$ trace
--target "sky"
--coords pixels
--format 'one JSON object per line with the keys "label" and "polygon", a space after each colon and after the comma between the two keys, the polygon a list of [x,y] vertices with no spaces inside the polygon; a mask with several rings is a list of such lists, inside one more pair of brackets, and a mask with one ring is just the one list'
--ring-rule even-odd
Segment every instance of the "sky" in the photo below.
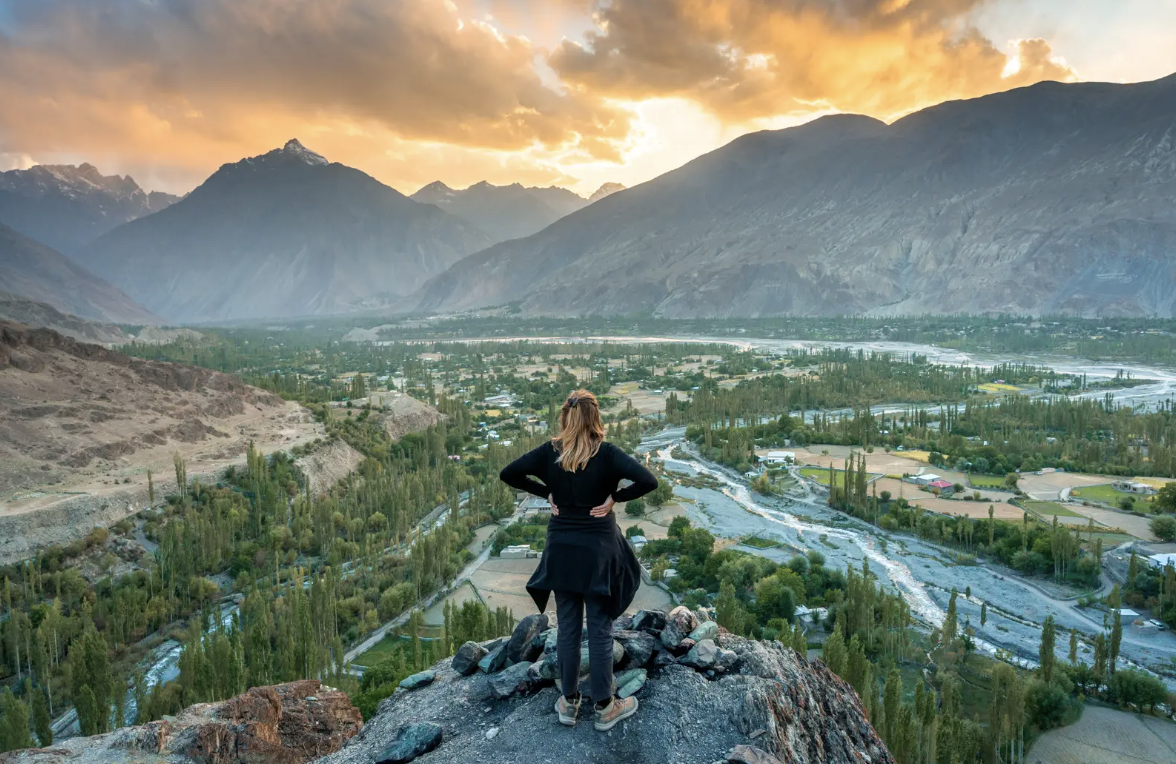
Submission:
{"label": "sky", "polygon": [[184,193],[222,165],[278,147],[292,137],[328,158],[360,169],[407,194],[436,179],[460,189],[485,179],[494,184],[560,185],[586,195],[605,182],[640,184],[750,131],[792,126],[831,112],[858,112],[889,121],[944,100],[975,97],[1044,80],[1136,82],[1176,73],[1176,0],[0,0],[0,170],[89,161],[105,173],[130,174],[145,188]]}

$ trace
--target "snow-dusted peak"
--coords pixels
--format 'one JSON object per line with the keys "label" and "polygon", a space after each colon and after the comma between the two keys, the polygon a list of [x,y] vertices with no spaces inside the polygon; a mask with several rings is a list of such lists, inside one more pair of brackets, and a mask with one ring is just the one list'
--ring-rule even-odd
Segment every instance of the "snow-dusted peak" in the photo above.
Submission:
{"label": "snow-dusted peak", "polygon": [[618,192],[625,190],[625,186],[619,183],[611,182],[606,182],[599,187],[588,199],[590,204]]}
{"label": "snow-dusted peak", "polygon": [[296,157],[308,164],[319,165],[324,165],[329,164],[328,160],[324,157],[304,147],[298,139],[291,139],[285,145],[282,150],[283,153]]}

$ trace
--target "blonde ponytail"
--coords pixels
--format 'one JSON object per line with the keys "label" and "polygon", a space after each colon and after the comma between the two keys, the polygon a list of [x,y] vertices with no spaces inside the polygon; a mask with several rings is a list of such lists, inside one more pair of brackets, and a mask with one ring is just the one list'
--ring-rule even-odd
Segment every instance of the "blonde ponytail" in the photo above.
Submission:
{"label": "blonde ponytail", "polygon": [[587,390],[577,390],[570,394],[561,409],[559,419],[560,433],[551,439],[558,454],[557,461],[565,471],[574,472],[585,466],[592,457],[596,455],[605,437],[605,431],[601,420],[598,402],[595,396]]}

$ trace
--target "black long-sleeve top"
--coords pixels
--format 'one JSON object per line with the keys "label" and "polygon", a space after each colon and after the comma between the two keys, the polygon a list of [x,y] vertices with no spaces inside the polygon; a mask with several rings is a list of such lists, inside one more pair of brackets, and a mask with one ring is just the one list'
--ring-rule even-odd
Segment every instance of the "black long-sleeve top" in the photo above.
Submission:
{"label": "black long-sleeve top", "polygon": [[[549,441],[516,459],[501,470],[500,478],[510,486],[543,498],[551,496],[562,517],[566,509],[570,515],[582,514],[577,510],[588,510],[603,503],[611,495],[616,502],[625,502],[645,495],[657,488],[657,479],[645,466],[611,443],[603,442],[599,450],[584,467],[574,472],[569,472],[556,462],[558,453]],[[622,478],[631,481],[631,485],[617,489]]]}
{"label": "black long-sleeve top", "polygon": [[[631,603],[640,584],[640,565],[611,513],[601,518],[592,517],[588,512],[611,496],[617,502],[631,501],[657,488],[657,480],[649,470],[613,444],[605,442],[585,466],[574,472],[565,471],[556,461],[558,453],[549,441],[520,457],[501,471],[500,478],[510,486],[543,498],[551,496],[558,511],[549,521],[545,548],[538,567],[526,586],[541,613],[552,591],[566,591],[601,598],[610,617],[617,618]],[[631,480],[631,485],[618,489],[621,479]]]}

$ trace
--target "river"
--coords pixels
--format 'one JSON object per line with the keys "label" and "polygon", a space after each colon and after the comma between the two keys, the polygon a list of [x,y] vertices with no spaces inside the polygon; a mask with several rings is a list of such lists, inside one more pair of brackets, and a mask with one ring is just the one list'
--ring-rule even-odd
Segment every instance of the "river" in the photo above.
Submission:
{"label": "river", "polygon": [[[670,472],[708,476],[720,482],[722,489],[675,486],[675,493],[689,501],[684,505],[692,522],[717,536],[736,539],[754,537],[775,541],[783,546],[764,549],[742,545],[737,548],[782,563],[795,554],[811,549],[822,552],[831,568],[861,567],[864,558],[877,576],[905,599],[914,617],[928,628],[942,626],[952,586],[958,590],[957,609],[960,626],[968,622],[977,631],[976,648],[991,655],[1001,650],[1022,666],[1036,666],[1042,621],[1052,614],[1058,626],[1057,651],[1059,661],[1068,660],[1068,631],[1072,628],[1091,636],[1103,627],[1101,612],[1076,608],[1072,602],[1060,599],[1037,584],[981,564],[959,564],[944,550],[911,537],[887,533],[828,508],[821,499],[803,492],[798,496],[764,497],[752,494],[742,476],[694,457],[677,459],[670,454],[674,445],[682,445],[683,428],[669,428],[646,438],[639,450],[656,455]],[[1168,665],[1176,658],[1176,634],[1170,631],[1143,635],[1128,624],[1123,631],[1120,662],[1145,668]],[[1092,647],[1082,643],[1079,655],[1088,662],[1092,661]],[[986,626],[979,625],[982,603],[989,605]],[[1176,680],[1163,678],[1170,690],[1176,690]]]}

